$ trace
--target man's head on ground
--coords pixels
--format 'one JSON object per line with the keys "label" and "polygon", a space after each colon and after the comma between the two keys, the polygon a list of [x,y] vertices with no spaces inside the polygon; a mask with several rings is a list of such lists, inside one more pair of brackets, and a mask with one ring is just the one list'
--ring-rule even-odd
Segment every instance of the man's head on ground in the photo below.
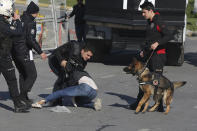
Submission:
{"label": "man's head on ground", "polygon": [[32,15],[33,17],[37,17],[39,12],[39,8],[38,5],[37,5],[32,1],[31,1],[26,10],[27,13]]}
{"label": "man's head on ground", "polygon": [[88,61],[93,55],[95,50],[93,46],[89,44],[87,44],[82,48],[81,52],[81,55],[84,60],[84,61]]}
{"label": "man's head on ground", "polygon": [[148,20],[149,18],[151,20],[155,14],[154,11],[154,5],[150,2],[145,1],[142,5],[140,5],[141,10],[142,8],[142,16],[144,16],[144,18]]}

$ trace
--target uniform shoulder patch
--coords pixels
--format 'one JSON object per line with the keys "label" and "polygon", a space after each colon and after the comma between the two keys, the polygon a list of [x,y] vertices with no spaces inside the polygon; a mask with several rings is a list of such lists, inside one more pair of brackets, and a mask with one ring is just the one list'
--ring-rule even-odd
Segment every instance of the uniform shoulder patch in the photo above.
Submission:
{"label": "uniform shoulder patch", "polygon": [[35,30],[33,29],[31,29],[31,34],[35,34]]}
{"label": "uniform shoulder patch", "polygon": [[10,26],[11,31],[12,30],[13,30],[17,29],[13,26]]}

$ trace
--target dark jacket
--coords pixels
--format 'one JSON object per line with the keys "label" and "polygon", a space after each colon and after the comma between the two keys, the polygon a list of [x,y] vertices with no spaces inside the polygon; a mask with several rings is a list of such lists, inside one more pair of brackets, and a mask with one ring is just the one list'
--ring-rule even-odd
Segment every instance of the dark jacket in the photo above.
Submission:
{"label": "dark jacket", "polygon": [[24,25],[24,31],[26,35],[26,45],[27,45],[29,49],[33,49],[39,54],[43,53],[42,52],[41,48],[40,46],[36,40],[36,23],[35,19],[32,15],[28,14],[25,11],[24,13],[21,17],[21,20]]}
{"label": "dark jacket", "polygon": [[[13,37],[13,41],[12,54],[14,56],[28,56],[29,54],[29,49],[26,44],[26,37],[24,31],[23,32],[21,36],[17,36]],[[16,21],[13,21],[12,24],[12,26],[16,27]],[[22,27],[23,29],[23,26]]]}
{"label": "dark jacket", "polygon": [[148,23],[146,29],[146,33],[145,46],[144,50],[146,51],[150,51],[150,47],[153,43],[158,42],[159,44],[159,45],[156,50],[157,51],[162,50],[160,49],[165,49],[165,45],[168,41],[172,39],[172,33],[168,30],[166,26],[162,21],[159,14],[157,13],[156,13],[152,20],[153,21],[149,20],[148,19]]}
{"label": "dark jacket", "polygon": [[11,26],[8,21],[3,17],[5,16],[0,15],[0,56],[3,57],[1,56],[6,56],[10,55],[12,46],[12,39],[14,36],[18,36],[22,35],[22,25],[20,21],[18,19],[16,22],[16,27]]}
{"label": "dark jacket", "polygon": [[73,10],[69,16],[71,17],[75,15],[75,24],[80,25],[81,24],[85,24],[86,23],[84,19],[85,11],[85,5],[83,4],[77,4],[73,6]]}
{"label": "dark jacket", "polygon": [[[69,85],[76,85],[79,79],[83,76],[88,76],[90,77],[88,73],[85,71],[84,70],[87,64],[87,61],[84,61],[82,57],[81,58],[81,54],[82,44],[80,43],[75,41],[71,41],[61,46],[54,50],[50,57],[56,58],[58,62],[59,63],[55,63],[60,65],[62,60],[66,60],[67,62],[65,69],[66,71],[69,75]],[[56,67],[58,67],[57,65]]]}

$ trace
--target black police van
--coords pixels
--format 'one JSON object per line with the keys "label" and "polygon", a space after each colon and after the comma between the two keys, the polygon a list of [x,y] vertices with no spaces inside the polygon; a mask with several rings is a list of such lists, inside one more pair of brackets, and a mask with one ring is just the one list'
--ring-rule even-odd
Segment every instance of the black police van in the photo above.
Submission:
{"label": "black police van", "polygon": [[[140,50],[140,45],[144,42],[145,34],[145,28],[147,21],[143,17],[141,13],[140,6],[146,0],[85,0],[86,8],[86,13],[85,18],[87,22],[88,28],[87,36],[87,40],[92,41],[97,44],[97,48],[103,46],[107,53],[111,49],[136,50]],[[184,46],[185,42],[186,22],[186,17],[185,12],[186,10],[187,0],[148,0],[155,5],[155,10],[160,13],[162,18],[174,35],[174,39],[170,41],[167,45],[167,54],[168,60],[167,65],[182,65],[184,61]]]}

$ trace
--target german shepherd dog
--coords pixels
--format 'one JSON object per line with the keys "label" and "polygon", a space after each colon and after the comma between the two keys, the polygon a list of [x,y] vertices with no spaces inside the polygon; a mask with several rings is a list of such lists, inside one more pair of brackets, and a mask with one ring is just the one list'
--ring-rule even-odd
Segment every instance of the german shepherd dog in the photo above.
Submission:
{"label": "german shepherd dog", "polygon": [[175,89],[180,87],[186,84],[186,81],[176,81],[172,82],[169,80],[164,76],[157,73],[150,72],[148,68],[145,67],[145,63],[144,65],[141,61],[139,61],[135,58],[133,58],[133,60],[131,64],[123,69],[126,73],[134,75],[136,75],[139,83],[139,86],[144,93],[143,97],[142,98],[138,104],[137,109],[136,107],[135,113],[139,113],[143,104],[145,104],[144,108],[142,111],[143,113],[146,112],[147,108],[148,108],[150,96],[153,95],[153,100],[154,98],[155,104],[148,110],[151,112],[155,111],[159,105],[160,103],[160,101],[162,98],[166,106],[166,110],[165,110],[164,114],[168,114],[168,113],[170,110],[170,105],[172,101],[174,90]]}

